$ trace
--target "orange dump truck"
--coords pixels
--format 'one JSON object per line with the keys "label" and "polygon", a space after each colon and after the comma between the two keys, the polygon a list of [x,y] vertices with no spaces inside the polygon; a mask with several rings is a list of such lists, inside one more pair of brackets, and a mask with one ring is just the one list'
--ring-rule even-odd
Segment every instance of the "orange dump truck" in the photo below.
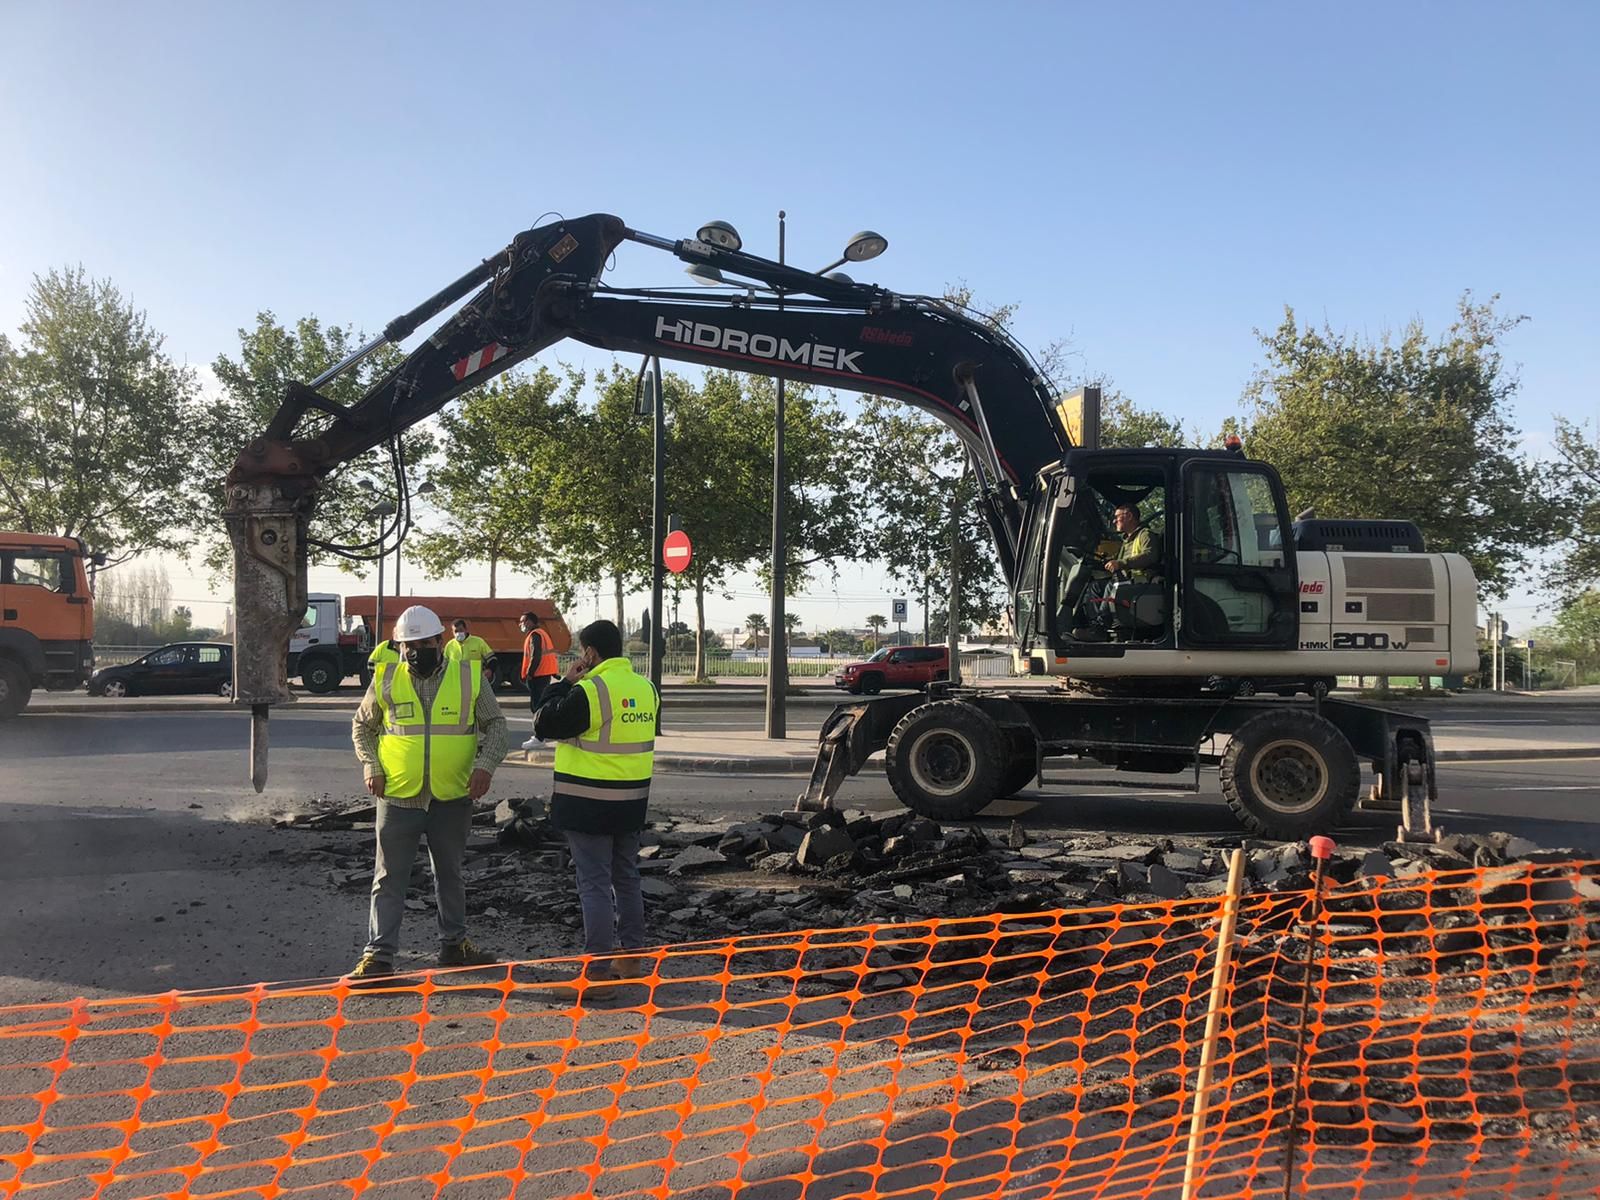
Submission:
{"label": "orange dump truck", "polygon": [[93,603],[85,566],[86,559],[103,563],[103,557],[90,555],[82,541],[76,538],[0,531],[0,720],[14,716],[25,708],[35,688],[70,689],[83,685],[93,671]]}
{"label": "orange dump truck", "polygon": [[432,609],[445,625],[447,636],[452,621],[458,617],[467,621],[470,632],[484,639],[496,654],[498,683],[519,685],[523,637],[519,627],[521,613],[531,611],[536,614],[558,653],[569,650],[573,638],[554,601],[537,598],[501,598],[425,596],[384,597],[384,631],[375,631],[376,599],[372,594],[344,597],[344,614],[361,620],[374,643],[391,636],[394,621],[404,609],[412,605],[421,605]]}

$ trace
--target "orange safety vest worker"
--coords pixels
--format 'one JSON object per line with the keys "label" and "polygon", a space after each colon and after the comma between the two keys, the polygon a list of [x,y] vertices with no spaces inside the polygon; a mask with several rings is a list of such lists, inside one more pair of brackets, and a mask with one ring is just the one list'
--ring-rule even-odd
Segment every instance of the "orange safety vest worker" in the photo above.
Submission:
{"label": "orange safety vest worker", "polygon": [[[553,677],[560,673],[552,639],[542,628],[536,628],[528,633],[525,639],[522,667],[522,679]],[[540,648],[536,661],[534,646],[536,637]]]}

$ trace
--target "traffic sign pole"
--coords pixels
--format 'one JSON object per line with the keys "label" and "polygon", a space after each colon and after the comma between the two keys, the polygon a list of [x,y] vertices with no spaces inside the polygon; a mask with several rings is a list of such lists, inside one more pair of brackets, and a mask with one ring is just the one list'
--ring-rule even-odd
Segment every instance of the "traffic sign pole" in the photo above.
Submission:
{"label": "traffic sign pole", "polygon": [[665,639],[665,624],[662,613],[664,576],[663,544],[666,530],[664,398],[659,357],[651,358],[646,374],[645,385],[649,390],[653,416],[653,523],[650,615],[651,619],[651,637],[648,649],[649,677],[658,697],[657,733],[660,733],[660,707]]}

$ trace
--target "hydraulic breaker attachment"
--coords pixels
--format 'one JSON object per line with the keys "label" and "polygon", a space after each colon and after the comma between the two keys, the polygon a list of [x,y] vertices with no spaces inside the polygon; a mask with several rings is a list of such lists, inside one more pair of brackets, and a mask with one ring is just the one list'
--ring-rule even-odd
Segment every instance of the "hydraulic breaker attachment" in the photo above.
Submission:
{"label": "hydraulic breaker attachment", "polygon": [[225,518],[234,555],[234,675],[233,704],[251,708],[250,777],[256,792],[263,791],[267,779],[268,715],[270,707],[294,702],[287,681],[287,654],[290,637],[299,626],[307,607],[306,538],[315,487],[302,480],[286,478],[273,480],[229,482]]}
{"label": "hydraulic breaker attachment", "polygon": [[833,800],[844,778],[857,774],[872,754],[887,747],[890,735],[904,716],[928,701],[924,695],[914,693],[837,706],[824,723],[819,736],[818,752],[807,788],[796,800],[795,811],[824,811],[833,809]]}

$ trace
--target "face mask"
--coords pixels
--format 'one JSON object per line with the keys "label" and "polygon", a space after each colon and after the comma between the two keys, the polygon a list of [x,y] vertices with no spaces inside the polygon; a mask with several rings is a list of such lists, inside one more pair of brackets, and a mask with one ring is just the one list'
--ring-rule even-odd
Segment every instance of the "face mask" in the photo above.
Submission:
{"label": "face mask", "polygon": [[437,647],[430,645],[407,648],[406,660],[412,671],[423,676],[430,676],[440,665],[440,652]]}
{"label": "face mask", "polygon": [[455,641],[464,643],[467,639],[468,635],[466,632],[458,631],[454,634]]}

